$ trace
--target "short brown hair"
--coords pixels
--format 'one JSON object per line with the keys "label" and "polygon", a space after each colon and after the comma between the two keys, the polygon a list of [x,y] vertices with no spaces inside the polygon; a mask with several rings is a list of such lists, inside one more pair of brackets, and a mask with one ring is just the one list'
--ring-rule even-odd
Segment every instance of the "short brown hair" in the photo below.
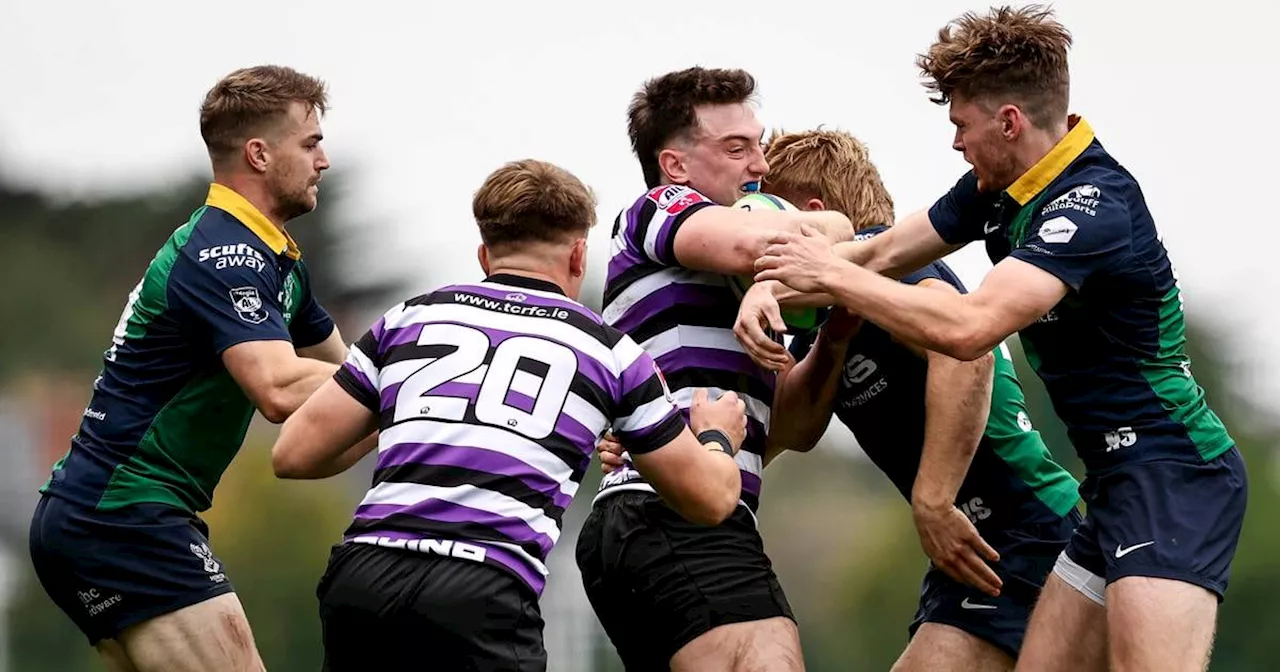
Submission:
{"label": "short brown hair", "polygon": [[576,236],[584,235],[596,222],[596,201],[593,192],[570,172],[550,163],[531,159],[509,162],[489,175],[474,196],[472,208],[484,244],[491,249],[507,245],[528,242],[562,242]]}
{"label": "short brown hair", "polygon": [[1066,118],[1069,99],[1069,77],[1067,51],[1073,42],[1069,31],[1053,18],[1053,10],[1040,5],[1028,5],[1017,9],[1007,6],[992,9],[986,16],[968,12],[941,29],[937,40],[926,53],[917,56],[916,63],[926,77],[925,88],[937,94],[932,100],[939,104],[947,104],[956,92],[967,98],[1007,98],[1019,103],[1033,124],[1046,129],[1057,120]]}
{"label": "short brown hair", "polygon": [[770,169],[763,181],[764,191],[816,196],[824,202],[825,207],[845,214],[857,230],[876,225],[892,225],[894,218],[894,207],[892,199],[884,185],[865,145],[847,132],[821,129],[790,133],[776,131],[771,135],[765,154]]}
{"label": "short brown hair", "polygon": [[200,110],[200,131],[211,157],[217,161],[236,151],[245,141],[262,133],[286,116],[291,103],[300,102],[323,115],[328,105],[326,85],[323,81],[283,66],[265,65],[236,70],[223,78],[207,93]]}
{"label": "short brown hair", "polygon": [[628,110],[628,130],[632,148],[640,163],[647,186],[656,187],[664,182],[657,158],[659,153],[668,142],[677,137],[688,136],[695,130],[698,122],[695,108],[704,105],[734,104],[748,102],[756,93],[756,83],[753,76],[741,69],[709,69],[701,67],[692,67],[648,80],[633,97]]}

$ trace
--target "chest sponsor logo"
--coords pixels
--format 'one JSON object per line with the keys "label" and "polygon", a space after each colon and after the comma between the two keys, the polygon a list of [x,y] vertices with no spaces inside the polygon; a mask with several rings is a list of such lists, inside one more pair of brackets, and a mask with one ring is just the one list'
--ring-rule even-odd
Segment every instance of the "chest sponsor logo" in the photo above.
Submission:
{"label": "chest sponsor logo", "polygon": [[966,502],[962,502],[958,505],[962,512],[967,516],[971,523],[976,524],[980,521],[991,517],[993,510],[986,505],[981,497],[974,497]]}
{"label": "chest sponsor logo", "polygon": [[250,245],[243,243],[236,244],[218,245],[202,249],[198,253],[198,262],[203,263],[213,261],[215,269],[222,269],[230,267],[246,267],[260,273],[266,268],[266,261],[263,255]]}
{"label": "chest sponsor logo", "polygon": [[1122,427],[1115,430],[1104,433],[1104,440],[1107,447],[1105,452],[1111,452],[1132,446],[1136,443],[1137,438],[1136,433],[1131,427]]}
{"label": "chest sponsor logo", "polygon": [[246,322],[253,324],[259,324],[267,320],[268,314],[256,287],[248,286],[230,289],[229,293],[233,307],[240,318]]}
{"label": "chest sponsor logo", "polygon": [[1101,193],[1099,188],[1090,184],[1085,184],[1073,188],[1045,206],[1040,212],[1042,216],[1065,210],[1071,210],[1081,212],[1091,216],[1096,216]]}

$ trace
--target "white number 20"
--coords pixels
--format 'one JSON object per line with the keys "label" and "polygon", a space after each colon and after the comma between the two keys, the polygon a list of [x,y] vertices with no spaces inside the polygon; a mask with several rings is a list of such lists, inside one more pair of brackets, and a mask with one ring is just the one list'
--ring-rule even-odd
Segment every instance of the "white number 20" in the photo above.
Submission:
{"label": "white number 20", "polygon": [[[577,370],[577,356],[565,345],[544,339],[526,336],[513,336],[498,344],[480,385],[475,404],[475,417],[480,422],[510,429],[534,440],[545,438],[553,432]],[[426,394],[473,371],[482,365],[491,345],[489,337],[479,329],[452,324],[426,324],[417,341],[419,346],[433,345],[454,346],[455,351],[431,362],[405,379],[397,393],[394,422],[426,418],[454,421],[462,421],[470,400],[456,396]],[[539,362],[547,367],[547,373],[536,386],[532,410],[528,411],[509,405],[506,400],[519,374],[531,375],[517,370],[521,358]]]}

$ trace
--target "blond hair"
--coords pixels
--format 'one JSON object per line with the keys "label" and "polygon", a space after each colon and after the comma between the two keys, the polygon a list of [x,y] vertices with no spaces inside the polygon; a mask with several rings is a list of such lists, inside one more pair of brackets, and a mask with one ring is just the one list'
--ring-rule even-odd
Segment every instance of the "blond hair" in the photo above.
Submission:
{"label": "blond hair", "polygon": [[1066,118],[1069,101],[1069,75],[1067,53],[1073,39],[1065,27],[1054,19],[1052,10],[1040,5],[1028,5],[1015,9],[1008,6],[993,9],[985,15],[968,12],[941,29],[937,40],[926,53],[917,56],[916,63],[926,78],[925,87],[936,94],[931,100],[939,104],[948,104],[954,94],[992,104],[1018,103],[1032,123],[1041,128],[1048,128],[1058,121]]}
{"label": "blond hair", "polygon": [[893,202],[875,166],[871,161],[866,146],[850,134],[844,131],[820,129],[793,133],[775,131],[770,137],[765,155],[770,168],[762,183],[765,191],[822,199],[826,208],[838,211],[849,217],[857,231],[870,226],[892,224],[894,217]]}
{"label": "blond hair", "polygon": [[236,152],[247,140],[261,135],[286,118],[291,103],[299,102],[322,115],[326,112],[328,104],[326,85],[323,81],[284,66],[265,65],[235,70],[223,78],[208,91],[200,109],[200,131],[212,159],[217,162]]}
{"label": "blond hair", "polygon": [[489,175],[474,196],[472,208],[484,244],[490,248],[526,242],[564,242],[574,237],[584,235],[596,222],[596,201],[593,192],[570,172],[551,163],[530,159],[526,159],[506,164]]}

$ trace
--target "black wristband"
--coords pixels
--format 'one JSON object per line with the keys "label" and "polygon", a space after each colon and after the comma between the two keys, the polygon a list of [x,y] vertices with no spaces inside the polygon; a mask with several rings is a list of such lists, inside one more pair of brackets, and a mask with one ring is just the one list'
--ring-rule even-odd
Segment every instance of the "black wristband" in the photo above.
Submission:
{"label": "black wristband", "polygon": [[696,436],[700,443],[705,444],[713,442],[720,445],[720,450],[733,457],[736,453],[728,436],[723,432],[717,429],[709,429],[701,432]]}

